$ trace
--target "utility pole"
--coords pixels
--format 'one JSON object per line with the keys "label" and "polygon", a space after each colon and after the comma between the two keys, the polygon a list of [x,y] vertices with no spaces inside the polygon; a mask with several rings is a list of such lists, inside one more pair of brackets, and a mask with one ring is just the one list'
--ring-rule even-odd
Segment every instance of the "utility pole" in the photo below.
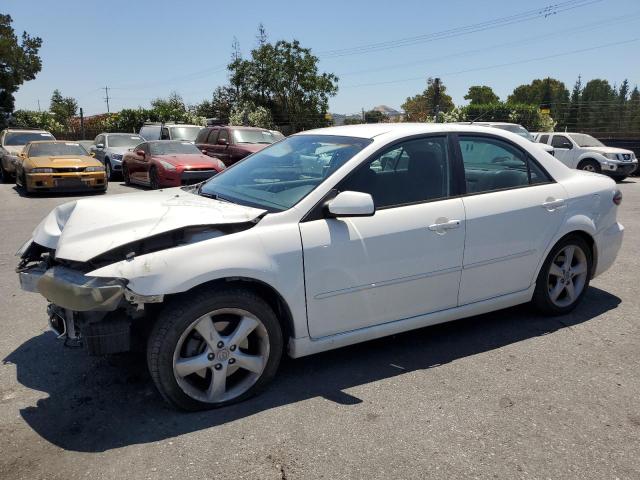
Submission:
{"label": "utility pole", "polygon": [[363,107],[362,109],[362,121],[364,124],[365,120],[365,111]]}
{"label": "utility pole", "polygon": [[81,106],[79,110],[80,116],[80,121],[81,135],[81,139],[84,140],[85,138],[84,119],[83,113],[83,109]]}
{"label": "utility pole", "polygon": [[439,106],[440,102],[441,92],[440,78],[435,78],[434,81],[434,98],[435,116],[435,120],[437,124],[439,121]]}
{"label": "utility pole", "polygon": [[107,109],[107,113],[110,113],[109,105],[109,101],[108,86],[106,86],[104,87],[105,91],[105,95],[106,95],[104,98],[106,102]]}
{"label": "utility pole", "polygon": [[40,101],[39,99],[37,100],[38,106],[38,112],[41,113]]}

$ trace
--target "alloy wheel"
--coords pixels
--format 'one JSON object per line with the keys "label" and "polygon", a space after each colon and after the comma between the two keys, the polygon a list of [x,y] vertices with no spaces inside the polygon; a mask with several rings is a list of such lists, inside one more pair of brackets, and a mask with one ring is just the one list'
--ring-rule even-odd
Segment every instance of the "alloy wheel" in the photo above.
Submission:
{"label": "alloy wheel", "polygon": [[195,320],[183,333],[177,342],[173,357],[173,370],[175,379],[184,393],[193,399],[207,403],[218,403],[228,401],[238,397],[251,388],[261,376],[269,358],[270,346],[269,337],[265,327],[256,316],[247,311],[234,308],[226,308],[212,311]]}
{"label": "alloy wheel", "polygon": [[586,254],[578,245],[568,245],[560,250],[550,265],[547,281],[548,293],[550,301],[558,307],[566,307],[574,303],[580,296],[585,287],[588,273],[588,263]]}
{"label": "alloy wheel", "polygon": [[592,164],[588,163],[589,164],[584,165],[582,169],[582,170],[592,172],[596,172],[596,170],[594,166]]}

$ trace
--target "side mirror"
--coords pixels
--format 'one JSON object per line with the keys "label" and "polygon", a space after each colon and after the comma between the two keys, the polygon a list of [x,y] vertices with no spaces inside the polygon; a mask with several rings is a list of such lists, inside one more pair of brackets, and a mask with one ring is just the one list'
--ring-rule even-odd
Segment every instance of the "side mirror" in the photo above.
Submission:
{"label": "side mirror", "polygon": [[145,157],[145,151],[141,149],[135,151],[135,154],[142,157]]}
{"label": "side mirror", "polygon": [[95,147],[95,148],[100,150],[104,149],[104,144],[100,143],[101,144],[97,144]]}
{"label": "side mirror", "polygon": [[351,191],[345,191],[340,193],[334,198],[326,203],[325,207],[328,218],[343,217],[373,216],[375,213],[375,207],[373,199],[371,195],[367,193]]}
{"label": "side mirror", "polygon": [[27,158],[27,156],[25,152],[20,152],[18,155],[19,158],[23,158],[23,159]]}
{"label": "side mirror", "polygon": [[228,140],[222,138],[217,140],[217,144],[222,145],[228,146],[229,144]]}
{"label": "side mirror", "polygon": [[92,157],[95,157],[96,156],[95,152],[91,152],[88,154]]}

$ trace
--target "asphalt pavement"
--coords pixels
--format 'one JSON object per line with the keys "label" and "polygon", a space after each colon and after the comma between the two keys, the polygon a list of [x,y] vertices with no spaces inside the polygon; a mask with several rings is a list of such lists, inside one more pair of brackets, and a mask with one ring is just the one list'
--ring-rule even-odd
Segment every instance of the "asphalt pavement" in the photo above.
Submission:
{"label": "asphalt pavement", "polygon": [[[262,395],[238,405],[205,413],[185,414],[166,407],[152,385],[143,356],[131,354],[94,359],[78,349],[65,348],[46,327],[45,299],[19,290],[14,253],[49,210],[71,198],[63,196],[25,198],[10,184],[0,184],[0,455],[0,479],[269,479],[422,479],[427,478],[640,479],[640,301],[638,297],[640,234],[640,181],[636,177],[620,185],[624,198],[619,217],[627,229],[624,244],[615,266],[593,282],[582,304],[569,316],[545,319],[526,305],[296,360],[285,360],[273,385]],[[138,190],[111,182],[108,195]]]}

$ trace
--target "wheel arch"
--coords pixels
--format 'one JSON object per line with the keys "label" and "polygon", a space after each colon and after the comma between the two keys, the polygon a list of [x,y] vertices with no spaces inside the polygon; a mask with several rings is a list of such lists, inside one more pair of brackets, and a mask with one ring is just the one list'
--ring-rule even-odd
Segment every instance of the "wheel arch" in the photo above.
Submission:
{"label": "wheel arch", "polygon": [[[266,301],[273,310],[277,317],[283,331],[283,338],[296,337],[293,315],[290,307],[282,295],[272,286],[263,281],[254,278],[237,276],[215,279],[195,286],[184,292],[168,295],[174,297],[190,295],[195,289],[202,290],[225,288],[238,288],[251,291]],[[306,332],[296,332],[306,337]]]}
{"label": "wheel arch", "polygon": [[545,253],[541,258],[532,281],[535,282],[543,265],[550,253],[556,245],[567,237],[573,235],[581,237],[590,246],[592,257],[592,269],[591,276],[595,273],[597,266],[598,254],[597,245],[594,238],[595,232],[595,225],[592,229],[587,225],[572,225],[569,223],[566,228],[560,232],[549,245]]}
{"label": "wheel arch", "polygon": [[581,165],[587,161],[591,161],[596,162],[599,166],[602,162],[597,159],[598,158],[594,158],[594,156],[592,152],[588,152],[581,155],[578,159],[576,166],[577,169],[580,169]]}

